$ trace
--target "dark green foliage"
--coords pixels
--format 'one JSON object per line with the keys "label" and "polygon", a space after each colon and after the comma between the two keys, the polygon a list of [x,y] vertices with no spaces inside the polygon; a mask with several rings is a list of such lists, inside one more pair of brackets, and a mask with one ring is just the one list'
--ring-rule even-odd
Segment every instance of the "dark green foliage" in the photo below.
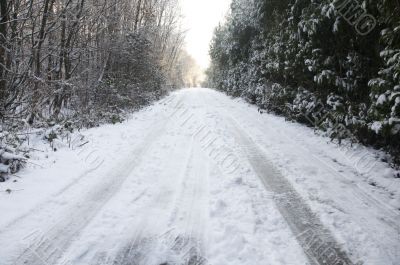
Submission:
{"label": "dark green foliage", "polygon": [[356,24],[357,18],[352,18],[353,25],[346,20],[338,10],[343,0],[287,0],[283,1],[265,0],[234,0],[226,23],[217,29],[210,50],[212,65],[208,71],[209,83],[213,86],[234,96],[240,96],[261,107],[324,130],[334,139],[351,138],[389,151],[396,157],[400,156],[400,0],[365,0],[356,2],[377,20],[377,26],[368,34],[359,34]]}

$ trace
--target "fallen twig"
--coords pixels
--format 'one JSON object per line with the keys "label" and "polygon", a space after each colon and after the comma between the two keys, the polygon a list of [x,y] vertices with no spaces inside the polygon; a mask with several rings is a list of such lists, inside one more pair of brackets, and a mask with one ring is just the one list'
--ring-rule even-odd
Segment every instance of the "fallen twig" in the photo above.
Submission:
{"label": "fallen twig", "polygon": [[89,141],[86,142],[78,146],[79,148],[84,146],[85,145],[89,143]]}

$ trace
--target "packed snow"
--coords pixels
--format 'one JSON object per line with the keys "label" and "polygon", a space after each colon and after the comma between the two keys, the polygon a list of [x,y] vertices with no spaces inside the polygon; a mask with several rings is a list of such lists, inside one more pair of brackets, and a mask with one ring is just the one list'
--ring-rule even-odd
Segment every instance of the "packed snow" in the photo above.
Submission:
{"label": "packed snow", "polygon": [[310,219],[319,221],[354,264],[377,265],[396,265],[400,259],[400,174],[380,160],[381,153],[358,145],[336,145],[327,138],[315,134],[314,130],[270,114],[260,114],[256,108],[239,99],[232,99],[221,93],[208,89],[187,89],[173,93],[161,101],[134,114],[121,124],[103,126],[81,132],[74,137],[86,140],[74,147],[60,140],[56,142],[56,150],[39,139],[32,139],[32,146],[35,150],[23,171],[0,185],[0,264],[48,264],[61,265],[112,264],[124,265],[131,264],[192,264],[283,265],[314,264],[292,224],[283,210],[288,209],[261,178],[259,169],[273,168],[288,184],[315,216]]}

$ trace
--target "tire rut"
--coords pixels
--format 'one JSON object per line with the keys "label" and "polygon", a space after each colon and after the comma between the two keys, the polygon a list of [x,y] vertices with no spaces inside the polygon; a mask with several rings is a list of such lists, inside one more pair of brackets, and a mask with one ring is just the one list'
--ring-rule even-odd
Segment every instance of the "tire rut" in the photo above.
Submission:
{"label": "tire rut", "polygon": [[[129,159],[120,164],[110,171],[108,181],[96,185],[81,198],[72,207],[65,211],[65,215],[52,227],[46,231],[40,231],[36,237],[30,239],[28,246],[19,256],[13,264],[14,265],[30,264],[31,265],[56,264],[73,241],[74,237],[78,235],[81,230],[83,230],[102,208],[118,191],[135,167],[137,167],[148,150],[157,139],[161,137],[168,123],[168,119],[166,119],[160,124],[154,126],[156,129],[146,136],[136,149],[129,155]],[[181,104],[181,100],[178,100],[175,107],[176,108]]]}
{"label": "tire rut", "polygon": [[[204,192],[206,191],[205,184],[206,180],[202,174],[203,165],[200,160],[195,161],[199,154],[195,152],[195,148],[192,143],[181,174],[182,176],[174,199],[168,200],[161,208],[165,209],[165,220],[155,212],[148,214],[144,217],[141,223],[136,229],[135,235],[128,245],[120,250],[113,261],[105,263],[96,263],[96,265],[105,264],[118,265],[206,265],[204,242],[203,233],[204,235],[204,216],[202,212],[206,210],[199,204],[203,199]],[[147,205],[146,208],[159,207],[160,200],[156,199],[151,205]],[[156,234],[154,227],[164,227],[162,231]],[[153,259],[158,256],[158,260]]]}
{"label": "tire rut", "polygon": [[207,174],[203,174],[205,166],[202,162],[206,161],[200,157],[200,152],[198,147],[194,147],[196,151],[193,155],[190,163],[192,167],[188,168],[184,181],[182,193],[179,200],[177,202],[174,217],[171,218],[171,224],[179,223],[178,219],[184,222],[181,226],[185,228],[179,232],[171,249],[173,253],[172,255],[180,257],[181,264],[190,265],[201,265],[206,264],[204,242],[205,218],[204,213],[206,209],[203,207],[202,203],[205,199],[204,196],[207,191],[206,183],[208,176],[208,169],[205,170]]}
{"label": "tire rut", "polygon": [[[369,194],[365,192],[363,188],[359,184],[351,185],[352,191],[352,197],[357,199],[361,203],[367,206],[367,210],[371,209],[373,205],[373,211],[379,211],[381,216],[386,216],[382,220],[388,225],[400,233],[400,215],[398,210],[387,204],[375,198]],[[275,129],[275,126],[267,126],[261,123],[259,123],[264,129],[269,130],[273,130],[280,134],[282,138],[289,142],[293,143],[293,146],[298,146],[302,149],[311,154],[312,158],[323,168],[335,176],[348,182],[348,178],[342,173],[328,164],[324,159],[319,157],[312,154],[312,150],[307,146],[296,141],[296,140],[282,132]],[[214,102],[218,102],[217,106],[224,106],[217,98],[215,98],[208,96],[208,100],[214,100]],[[253,117],[249,113],[245,112],[243,114],[251,121]],[[358,172],[357,168],[354,166],[350,167],[356,172]],[[360,219],[359,222],[363,222]]]}
{"label": "tire rut", "polygon": [[245,153],[251,166],[262,181],[267,190],[271,192],[275,203],[278,209],[288,224],[312,265],[352,265],[354,264],[334,238],[329,230],[325,227],[303,199],[296,191],[290,183],[274,166],[265,156],[260,149],[232,118],[226,117],[232,130],[236,139]]}

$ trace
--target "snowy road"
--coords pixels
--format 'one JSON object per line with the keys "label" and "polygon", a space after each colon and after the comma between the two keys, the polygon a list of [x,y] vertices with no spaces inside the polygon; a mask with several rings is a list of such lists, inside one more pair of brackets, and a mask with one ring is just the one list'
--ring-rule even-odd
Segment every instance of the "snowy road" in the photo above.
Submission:
{"label": "snowy road", "polygon": [[355,147],[346,150],[313,133],[312,129],[288,122],[276,116],[258,113],[255,107],[208,89],[193,89],[176,92],[160,102],[133,115],[132,119],[122,124],[91,129],[83,133],[91,145],[71,150],[64,148],[44,159],[40,168],[29,167],[22,174],[22,179],[15,183],[1,184],[0,189],[22,190],[11,194],[0,194],[0,265],[16,264],[49,265],[126,265],[135,264],[156,265],[167,264],[214,265],[237,264],[252,265],[355,264],[398,265],[400,258],[400,186],[399,179],[394,179],[392,170],[383,163],[370,160],[361,168],[358,158],[374,157],[373,152],[363,147]]}

